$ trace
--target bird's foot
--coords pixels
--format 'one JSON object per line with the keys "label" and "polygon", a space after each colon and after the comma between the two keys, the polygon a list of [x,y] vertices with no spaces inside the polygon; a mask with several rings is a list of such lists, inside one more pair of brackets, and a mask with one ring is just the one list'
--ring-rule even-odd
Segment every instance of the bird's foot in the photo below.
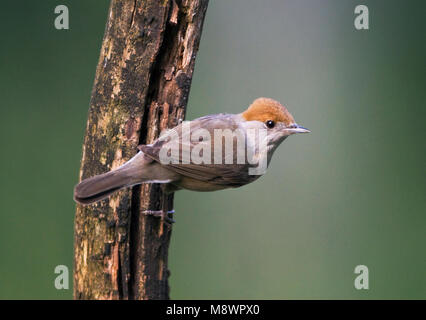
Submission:
{"label": "bird's foot", "polygon": [[175,210],[171,210],[166,213],[164,211],[160,210],[146,210],[141,212],[144,214],[160,218],[165,222],[170,225],[177,222],[168,215],[173,215],[175,212]]}

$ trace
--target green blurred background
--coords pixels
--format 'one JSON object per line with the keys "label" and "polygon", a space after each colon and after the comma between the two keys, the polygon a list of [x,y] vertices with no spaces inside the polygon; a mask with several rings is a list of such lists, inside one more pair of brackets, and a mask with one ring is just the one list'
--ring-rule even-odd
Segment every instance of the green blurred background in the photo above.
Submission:
{"label": "green blurred background", "polygon": [[[171,297],[175,299],[243,298],[280,299],[426,298],[425,133],[424,127],[426,96],[425,1],[368,1],[371,28],[366,32],[354,29],[354,7],[362,1],[211,0],[196,65],[186,119],[219,112],[240,112],[257,96],[273,97],[286,105],[299,123],[311,129],[312,134],[290,137],[276,152],[268,173],[257,182],[239,189],[207,193],[179,192],[175,198],[176,220],[170,249]],[[74,203],[72,199],[73,187],[77,182],[89,101],[108,9],[109,1],[9,1],[2,1],[0,13],[1,45],[0,55],[1,129],[0,188],[0,298],[72,299],[72,289],[59,291],[54,288],[54,267],[62,263],[72,269]],[[70,30],[55,30],[53,8],[65,3],[70,11]],[[354,289],[354,267],[362,264],[370,269],[370,290]]]}

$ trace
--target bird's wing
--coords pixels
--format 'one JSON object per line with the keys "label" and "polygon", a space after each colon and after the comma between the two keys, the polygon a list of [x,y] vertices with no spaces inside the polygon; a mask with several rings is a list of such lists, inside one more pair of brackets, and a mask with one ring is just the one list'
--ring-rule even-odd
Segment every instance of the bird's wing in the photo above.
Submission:
{"label": "bird's wing", "polygon": [[[185,122],[166,132],[152,145],[141,145],[137,147],[148,156],[173,171],[187,177],[220,185],[224,185],[237,187],[252,181],[256,178],[248,174],[248,170],[251,165],[246,161],[237,164],[237,158],[235,152],[225,154],[225,141],[222,137],[221,161],[214,161],[214,155],[215,151],[213,140],[215,134],[214,129],[229,129],[233,132],[239,128],[234,115],[220,114],[221,115],[207,116],[188,122]],[[193,153],[205,155],[205,159],[210,159],[210,163],[194,163]],[[233,151],[236,148],[237,138],[233,136]],[[168,152],[167,155],[169,163],[164,162],[164,152]],[[211,153],[209,158],[207,151],[210,147]],[[199,136],[203,136],[202,140],[198,140]],[[160,155],[161,148],[164,148],[162,153]],[[233,164],[226,164],[230,162],[231,160]]]}

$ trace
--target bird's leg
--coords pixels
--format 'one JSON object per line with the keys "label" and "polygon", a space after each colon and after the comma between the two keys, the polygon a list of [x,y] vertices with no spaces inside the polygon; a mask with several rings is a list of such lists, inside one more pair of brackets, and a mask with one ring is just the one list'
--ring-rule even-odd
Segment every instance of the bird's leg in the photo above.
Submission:
{"label": "bird's leg", "polygon": [[175,223],[176,221],[170,217],[168,216],[175,213],[175,210],[168,210],[165,216],[163,210],[146,210],[142,212],[146,215],[155,216],[153,217],[163,218],[163,215],[165,221],[171,224],[171,223]]}
{"label": "bird's leg", "polygon": [[162,195],[161,204],[161,210],[146,210],[142,212],[146,215],[150,215],[152,216],[161,218],[162,223],[166,223],[166,224],[170,225],[176,221],[171,217],[168,215],[172,215],[176,212],[173,210],[168,210],[168,195],[166,192],[167,185],[165,184],[161,184]]}

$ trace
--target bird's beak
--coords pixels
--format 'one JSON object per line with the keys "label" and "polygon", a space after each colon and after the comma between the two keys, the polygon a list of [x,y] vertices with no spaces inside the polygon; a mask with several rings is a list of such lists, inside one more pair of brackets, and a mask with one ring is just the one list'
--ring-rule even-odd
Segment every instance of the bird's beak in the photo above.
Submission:
{"label": "bird's beak", "polygon": [[301,133],[310,133],[311,131],[309,129],[302,127],[298,125],[296,127],[292,128],[286,128],[286,131],[290,133],[290,134]]}

